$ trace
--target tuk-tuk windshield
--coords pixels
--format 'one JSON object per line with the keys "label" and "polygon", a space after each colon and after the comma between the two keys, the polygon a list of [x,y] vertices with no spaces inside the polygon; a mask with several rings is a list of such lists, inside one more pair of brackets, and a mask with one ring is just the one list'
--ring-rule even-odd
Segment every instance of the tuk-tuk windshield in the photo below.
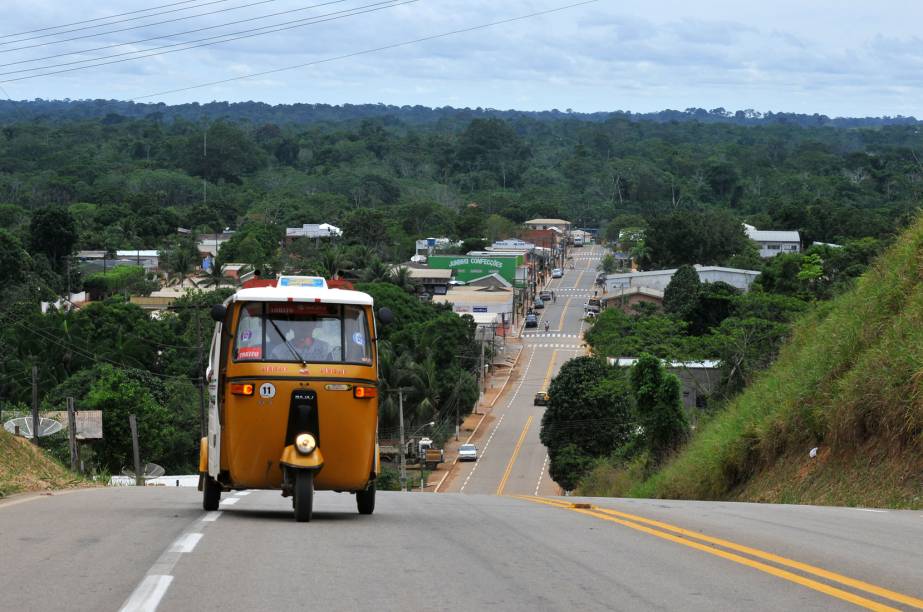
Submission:
{"label": "tuk-tuk windshield", "polygon": [[241,305],[236,334],[234,361],[311,362],[337,362],[371,364],[370,345],[366,315],[362,307],[349,305],[288,302],[252,302]]}

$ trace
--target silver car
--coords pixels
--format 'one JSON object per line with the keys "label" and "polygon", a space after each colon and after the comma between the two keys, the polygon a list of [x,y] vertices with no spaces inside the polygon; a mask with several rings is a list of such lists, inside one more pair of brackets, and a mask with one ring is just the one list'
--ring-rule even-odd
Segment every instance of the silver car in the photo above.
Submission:
{"label": "silver car", "polygon": [[458,456],[458,461],[477,461],[477,447],[473,444],[463,444],[459,447]]}

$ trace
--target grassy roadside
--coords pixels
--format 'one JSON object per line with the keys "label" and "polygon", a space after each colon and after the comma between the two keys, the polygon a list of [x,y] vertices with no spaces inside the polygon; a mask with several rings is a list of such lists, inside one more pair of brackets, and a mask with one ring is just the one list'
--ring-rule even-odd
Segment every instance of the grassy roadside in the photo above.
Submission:
{"label": "grassy roadside", "polygon": [[[702,499],[728,499],[774,502],[923,508],[923,266],[923,222],[921,218],[864,275],[853,290],[828,303],[819,305],[798,323],[775,364],[703,428],[680,454],[647,479],[626,469],[601,464],[590,477],[581,493],[646,497]],[[815,458],[808,456],[813,447],[820,449]]]}
{"label": "grassy roadside", "polygon": [[14,436],[0,428],[0,499],[19,492],[51,490],[89,485],[85,479],[62,466],[28,441]]}

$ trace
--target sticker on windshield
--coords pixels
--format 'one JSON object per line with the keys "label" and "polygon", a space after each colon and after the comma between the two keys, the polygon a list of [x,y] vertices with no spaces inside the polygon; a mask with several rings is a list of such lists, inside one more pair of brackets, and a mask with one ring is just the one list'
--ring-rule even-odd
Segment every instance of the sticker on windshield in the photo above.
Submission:
{"label": "sticker on windshield", "polygon": [[269,383],[265,383],[260,386],[259,390],[261,398],[272,398],[275,396],[276,390],[273,384]]}
{"label": "sticker on windshield", "polygon": [[261,347],[243,347],[238,349],[237,360],[257,360],[261,359],[262,353]]}
{"label": "sticker on windshield", "polygon": [[241,335],[241,339],[245,341],[251,339],[253,333],[249,330],[244,330]]}
{"label": "sticker on windshield", "polygon": [[365,340],[364,336],[365,335],[360,332],[355,332],[352,336],[353,342],[358,345],[363,345],[365,344]]}

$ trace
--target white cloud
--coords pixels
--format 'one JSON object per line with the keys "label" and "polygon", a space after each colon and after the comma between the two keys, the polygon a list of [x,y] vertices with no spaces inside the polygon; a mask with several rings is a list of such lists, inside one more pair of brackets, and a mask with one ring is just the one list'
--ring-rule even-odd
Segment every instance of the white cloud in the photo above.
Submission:
{"label": "white cloud", "polygon": [[[923,5],[894,0],[867,4],[855,0],[775,1],[714,0],[706,4],[659,0],[631,4],[609,0],[531,19],[344,60],[164,97],[167,103],[221,99],[278,102],[376,103],[473,106],[504,108],[646,111],[694,106],[818,112],[834,115],[923,114],[923,44],[915,26],[923,21]],[[372,13],[198,49],[61,75],[1,84],[13,98],[127,98],[322,59],[490,22],[563,4],[567,0],[518,0],[502,3],[479,0],[422,0]],[[208,17],[14,53],[4,53],[11,45],[0,44],[0,63],[118,43],[307,6],[308,0],[276,0],[265,5]],[[9,0],[4,7],[4,30],[10,33],[107,14],[98,1]],[[372,4],[376,0],[349,0],[343,3],[184,37],[201,37]],[[110,12],[125,12],[156,4],[150,0],[120,0]],[[166,40],[139,44],[138,49],[171,43]]]}

